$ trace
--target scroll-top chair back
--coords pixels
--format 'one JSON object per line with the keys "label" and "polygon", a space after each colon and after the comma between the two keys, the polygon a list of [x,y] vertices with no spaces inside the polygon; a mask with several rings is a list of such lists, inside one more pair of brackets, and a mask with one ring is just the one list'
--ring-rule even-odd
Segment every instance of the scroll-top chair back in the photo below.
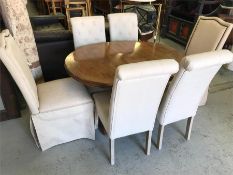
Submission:
{"label": "scroll-top chair back", "polygon": [[71,18],[71,22],[73,35],[75,48],[86,45],[91,44],[103,42],[106,42],[105,30],[105,26],[104,17],[102,16],[90,16],[86,17],[77,17]]}
{"label": "scroll-top chair back", "polygon": [[231,62],[233,57],[231,52],[227,50],[222,50],[218,51],[209,52],[187,56],[182,60],[180,69],[172,81],[165,95],[161,105],[161,113],[158,118],[161,124],[165,125],[176,121],[190,117],[195,117],[198,106],[203,94],[213,78],[223,64]]}
{"label": "scroll-top chair back", "polygon": [[29,68],[25,59],[26,58],[25,53],[21,51],[16,42],[13,38],[9,32],[9,30],[4,30],[0,35],[0,58],[6,67],[9,71],[15,81],[22,93],[33,115],[39,113],[39,104],[37,91],[37,87],[31,72]]}
{"label": "scroll-top chair back", "polygon": [[110,116],[110,122],[109,135],[111,139],[117,138],[129,135],[146,131],[152,131],[154,126],[154,122],[156,117],[157,110],[165,88],[170,77],[174,73],[178,71],[178,65],[176,61],[167,59],[169,60],[161,60],[144,62],[125,65],[119,66],[116,72],[111,98],[109,114]]}
{"label": "scroll-top chair back", "polygon": [[93,95],[96,107],[96,127],[98,122],[98,119],[100,119],[110,138],[110,147],[111,163],[113,166],[115,162],[114,153],[114,143],[116,138],[122,137],[147,131],[148,133],[147,138],[146,155],[150,154],[152,131],[153,130],[157,112],[161,99],[170,76],[178,71],[178,64],[175,60],[167,59],[162,60],[157,60],[134,63],[119,66],[116,71],[112,92],[107,92],[97,93]]}
{"label": "scroll-top chair back", "polygon": [[199,105],[200,100],[205,92],[211,81],[222,65],[233,61],[233,54],[227,50],[221,50],[219,51],[214,51],[197,54],[187,56],[182,60],[179,71],[173,79],[166,92],[163,97],[157,117],[158,122],[159,120],[158,143],[158,148],[161,149],[162,148],[162,144],[164,128],[166,125],[180,120],[188,118],[185,137],[188,141],[190,138],[193,120]]}
{"label": "scroll-top chair back", "polygon": [[215,17],[208,17],[200,16],[194,27],[194,28],[187,44],[185,51],[185,55],[188,55],[200,53],[222,49],[232,29],[233,25],[233,24],[226,22],[219,18]]}
{"label": "scroll-top chair back", "polygon": [[108,15],[110,35],[110,40],[113,41],[138,41],[138,23],[137,14],[135,13],[117,13],[113,14],[110,14]]}

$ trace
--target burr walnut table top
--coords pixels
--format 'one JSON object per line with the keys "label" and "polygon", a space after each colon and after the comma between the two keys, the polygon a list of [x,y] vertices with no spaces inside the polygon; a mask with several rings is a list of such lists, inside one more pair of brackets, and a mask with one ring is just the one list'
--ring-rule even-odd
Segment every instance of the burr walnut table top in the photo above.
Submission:
{"label": "burr walnut table top", "polygon": [[79,80],[84,84],[88,86],[97,86],[101,87],[112,86],[114,78],[116,68],[120,65],[151,60],[168,59],[174,59],[179,62],[184,55],[174,49],[168,46],[162,44],[156,43],[145,42],[123,41],[116,41],[114,42],[108,42],[88,45],[76,48],[76,50],[68,55],[65,61],[65,67],[69,75],[75,79]]}

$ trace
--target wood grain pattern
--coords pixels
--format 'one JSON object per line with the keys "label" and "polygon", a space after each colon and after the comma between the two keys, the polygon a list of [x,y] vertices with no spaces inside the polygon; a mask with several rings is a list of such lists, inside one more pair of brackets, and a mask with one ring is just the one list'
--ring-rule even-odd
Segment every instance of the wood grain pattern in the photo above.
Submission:
{"label": "wood grain pattern", "polygon": [[179,62],[184,55],[172,48],[162,44],[146,42],[122,41],[111,42],[101,43],[84,46],[78,48],[73,52],[68,55],[65,61],[65,67],[69,75],[85,84],[89,86],[97,86],[101,87],[112,86],[116,69],[119,65],[139,62],[151,60],[168,59],[175,59]]}

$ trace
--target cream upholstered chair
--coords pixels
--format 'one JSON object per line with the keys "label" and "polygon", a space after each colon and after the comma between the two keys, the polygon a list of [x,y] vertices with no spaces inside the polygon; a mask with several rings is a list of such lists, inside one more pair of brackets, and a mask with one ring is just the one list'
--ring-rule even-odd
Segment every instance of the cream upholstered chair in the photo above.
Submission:
{"label": "cream upholstered chair", "polygon": [[[186,56],[189,55],[200,53],[217,50],[221,50],[223,47],[232,29],[233,25],[233,24],[226,22],[219,18],[215,17],[208,17],[200,16],[197,21],[192,32],[192,33],[186,46],[185,53]],[[201,100],[200,105],[205,105],[207,100],[208,92],[208,86]]]}
{"label": "cream upholstered chair", "polygon": [[138,23],[137,14],[135,13],[117,13],[113,14],[110,14],[108,15],[110,36],[110,40],[113,41],[138,41]]}
{"label": "cream upholstered chair", "polygon": [[233,24],[226,22],[219,18],[215,17],[208,17],[200,16],[197,21],[191,34],[188,42],[186,46],[185,53],[186,56],[189,55],[200,53],[217,50],[221,50],[223,47],[232,29],[233,25]]}
{"label": "cream upholstered chair", "polygon": [[12,76],[22,93],[28,105],[31,112],[30,124],[32,133],[37,144],[43,151],[53,146],[81,138],[95,139],[94,122],[94,112],[93,110],[94,106],[91,98],[83,85],[70,78],[62,79],[40,84],[37,86],[27,65],[24,53],[19,48],[10,34],[8,30],[4,30],[0,35],[0,58]]}
{"label": "cream upholstered chair", "polygon": [[96,107],[95,122],[97,127],[98,116],[99,117],[110,138],[111,160],[111,164],[114,165],[114,139],[142,132],[148,131],[147,148],[147,155],[151,154],[150,153],[151,138],[158,107],[164,91],[170,76],[178,71],[178,64],[175,60],[166,59],[164,60],[158,60],[135,63],[119,66],[116,72],[112,93],[108,92],[94,94],[94,99]]}
{"label": "cream upholstered chair", "polygon": [[221,50],[219,51],[206,52],[204,53],[191,55],[184,58],[181,63],[179,72],[175,75],[164,96],[161,103],[157,117],[158,122],[159,120],[158,144],[158,148],[161,149],[162,145],[163,134],[165,125],[184,119],[188,118],[186,130],[186,139],[189,140],[190,138],[192,125],[194,117],[198,108],[199,102],[203,94],[213,78],[223,64],[230,63],[233,59],[233,55],[230,51],[226,50]]}
{"label": "cream upholstered chair", "polygon": [[77,17],[71,18],[71,22],[73,35],[75,48],[86,45],[91,44],[97,43],[106,42],[105,30],[105,26],[104,17],[102,16],[89,16],[85,17]]}

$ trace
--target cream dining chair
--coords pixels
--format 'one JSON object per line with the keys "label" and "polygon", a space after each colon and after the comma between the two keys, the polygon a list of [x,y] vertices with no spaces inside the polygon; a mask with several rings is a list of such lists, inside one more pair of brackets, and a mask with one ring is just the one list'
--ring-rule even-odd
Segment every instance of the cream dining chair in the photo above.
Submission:
{"label": "cream dining chair", "polygon": [[[208,17],[200,16],[197,21],[191,34],[188,42],[186,46],[185,53],[186,56],[189,55],[200,53],[217,50],[221,50],[223,47],[232,29],[233,25],[233,24],[226,22],[219,18],[215,17]],[[200,102],[200,105],[205,105],[207,100],[208,92],[208,86]]]}
{"label": "cream dining chair", "polygon": [[111,164],[114,165],[114,143],[116,138],[124,137],[130,135],[143,132],[148,131],[147,148],[146,154],[150,155],[151,138],[158,107],[164,91],[170,76],[178,71],[178,64],[175,60],[166,59],[162,60],[150,61],[128,64],[119,66],[116,71],[112,92],[108,92],[98,93],[93,95],[96,107],[95,120],[95,124],[97,127],[99,117],[110,139],[110,146]]}
{"label": "cream dining chair", "polygon": [[77,17],[71,18],[71,23],[73,35],[74,43],[75,48],[86,45],[91,44],[106,42],[105,28],[105,24],[104,17],[102,16],[89,16],[85,17]]}
{"label": "cream dining chair", "polygon": [[109,22],[110,40],[113,41],[138,41],[138,23],[137,14],[135,13],[117,13],[113,14],[109,14],[108,17]]}
{"label": "cream dining chair", "polygon": [[30,123],[31,132],[37,144],[43,151],[56,145],[83,138],[95,139],[93,102],[91,98],[83,85],[70,78],[62,79],[36,85],[30,70],[26,62],[25,55],[19,48],[12,36],[10,34],[8,30],[4,30],[0,35],[0,58],[12,76],[23,95],[28,105],[31,112]]}
{"label": "cream dining chair", "polygon": [[180,65],[180,71],[175,75],[163,97],[157,116],[157,119],[159,123],[159,127],[157,144],[159,149],[163,148],[162,147],[162,143],[164,128],[168,124],[188,118],[186,130],[186,139],[189,140],[190,138],[193,121],[195,115],[201,98],[206,89],[209,85],[211,81],[222,65],[231,62],[233,59],[233,55],[230,51],[226,50],[222,50],[218,51],[214,51],[191,55],[184,57]]}

